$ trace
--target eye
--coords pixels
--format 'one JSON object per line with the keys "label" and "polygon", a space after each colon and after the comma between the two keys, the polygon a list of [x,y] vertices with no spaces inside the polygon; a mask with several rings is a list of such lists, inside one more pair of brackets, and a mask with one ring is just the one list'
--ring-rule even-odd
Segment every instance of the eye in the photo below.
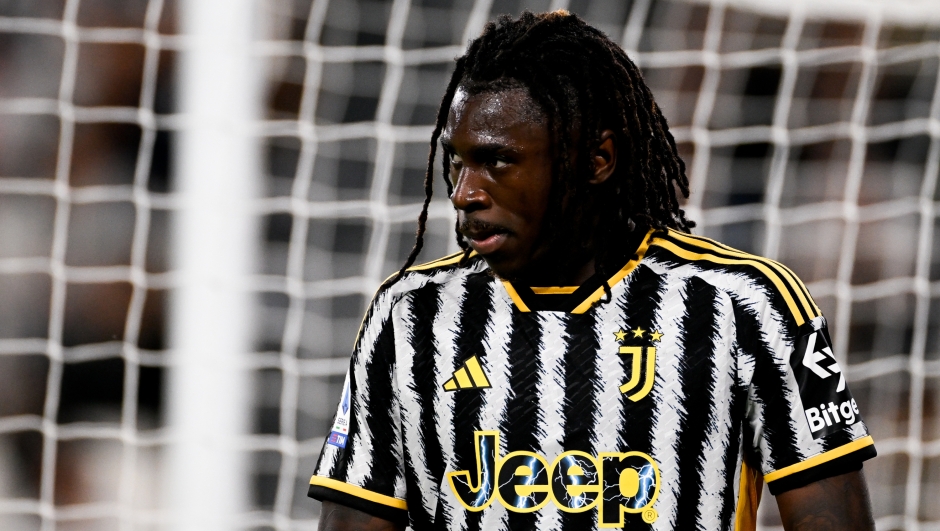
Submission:
{"label": "eye", "polygon": [[504,167],[508,165],[508,162],[504,160],[499,159],[495,159],[493,163],[493,167],[499,169]]}
{"label": "eye", "polygon": [[453,152],[450,156],[451,160],[451,164],[456,165],[461,165],[464,163],[463,162],[462,158],[458,155],[454,153]]}

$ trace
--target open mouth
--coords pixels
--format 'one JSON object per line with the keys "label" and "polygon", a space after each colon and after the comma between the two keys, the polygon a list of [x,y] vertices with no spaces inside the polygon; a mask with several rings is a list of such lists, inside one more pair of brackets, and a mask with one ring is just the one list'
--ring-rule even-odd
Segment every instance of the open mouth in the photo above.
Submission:
{"label": "open mouth", "polygon": [[506,241],[509,231],[502,227],[480,221],[472,220],[467,220],[461,225],[460,230],[472,248],[479,254],[484,255],[494,252]]}
{"label": "open mouth", "polygon": [[498,249],[507,238],[507,233],[503,232],[497,232],[493,233],[488,233],[472,235],[467,237],[472,248],[480,254],[485,255],[493,252]]}

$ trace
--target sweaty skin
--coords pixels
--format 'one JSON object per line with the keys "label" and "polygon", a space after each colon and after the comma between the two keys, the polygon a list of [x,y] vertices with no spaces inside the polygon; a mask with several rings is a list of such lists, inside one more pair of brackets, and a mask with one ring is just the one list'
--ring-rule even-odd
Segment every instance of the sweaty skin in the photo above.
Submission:
{"label": "sweaty skin", "polygon": [[405,528],[387,520],[372,516],[364,512],[331,502],[326,501],[322,503],[321,516],[318,527],[318,531],[401,531]]}
{"label": "sweaty skin", "polygon": [[803,487],[780,494],[776,498],[784,527],[788,531],[827,531],[846,530],[871,531],[875,529],[866,483],[862,471],[845,474],[818,481]]}
{"label": "sweaty skin", "polygon": [[[534,285],[578,285],[594,273],[593,259],[585,255],[580,266],[571,271],[560,271],[561,278],[544,278],[539,275],[559,273],[552,267],[543,267],[539,261],[545,260],[552,242],[545,231],[552,182],[553,158],[551,137],[544,114],[525,89],[515,88],[471,94],[458,87],[440,140],[446,156],[450,158],[450,178],[454,188],[451,200],[457,212],[459,229],[470,246],[485,259],[491,270],[503,278],[522,281]],[[602,131],[600,144],[593,154],[595,173],[588,181],[592,185],[600,185],[613,173],[616,166],[616,152],[613,131]]]}
{"label": "sweaty skin", "polygon": [[460,231],[472,248],[482,255],[494,272],[504,278],[513,278],[546,248],[541,228],[549,205],[552,164],[549,133],[543,116],[538,122],[526,118],[533,113],[528,108],[534,105],[524,88],[470,95],[463,89],[457,89],[441,141],[451,165],[450,179],[454,186],[451,200],[457,212]]}
{"label": "sweaty skin", "polygon": [[[592,260],[566,278],[541,284],[525,270],[542,257],[549,245],[541,231],[548,207],[552,168],[549,132],[546,121],[525,89],[514,89],[470,95],[458,88],[442,137],[445,153],[452,161],[451,181],[455,184],[451,201],[457,210],[461,233],[497,274],[504,278],[534,280],[533,285],[578,285],[594,273]],[[777,502],[786,531],[874,531],[868,492],[861,472],[853,472],[819,481],[778,495]],[[392,522],[331,502],[323,502],[319,531],[397,531],[405,528]],[[592,155],[596,171],[590,183],[599,185],[613,173],[616,163],[616,142],[611,130],[601,133],[601,142]]]}

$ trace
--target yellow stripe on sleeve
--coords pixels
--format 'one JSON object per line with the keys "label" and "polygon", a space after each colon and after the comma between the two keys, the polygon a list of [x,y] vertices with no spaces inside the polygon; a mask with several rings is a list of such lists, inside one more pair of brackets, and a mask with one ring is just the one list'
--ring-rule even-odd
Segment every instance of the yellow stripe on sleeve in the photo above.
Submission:
{"label": "yellow stripe on sleeve", "polygon": [[310,480],[310,485],[316,486],[320,486],[341,492],[379,504],[403,510],[407,510],[407,501],[380,494],[360,487],[336,480],[316,475],[313,475]]}
{"label": "yellow stripe on sleeve", "polygon": [[821,314],[820,310],[811,297],[807,298],[808,291],[799,279],[783,264],[767,258],[754,255],[735,249],[726,246],[704,237],[692,236],[676,231],[669,230],[670,236],[686,243],[719,253],[725,253],[745,259],[753,260],[768,264],[787,282],[795,293],[806,312],[810,317],[815,317]]}
{"label": "yellow stripe on sleeve", "polygon": [[765,481],[769,483],[773,481],[822,464],[851,453],[874,444],[873,440],[871,436],[866,436],[839,447],[817,455],[799,463],[794,464],[772,472],[764,476]]}
{"label": "yellow stripe on sleeve", "polygon": [[[461,260],[464,252],[462,251],[457,253],[443,257],[433,261],[421,264],[415,265],[407,269],[407,271],[419,271],[456,264]],[[476,255],[476,251],[472,251],[468,258],[472,257]]]}
{"label": "yellow stripe on sleeve", "polygon": [[778,274],[760,261],[744,258],[728,258],[706,253],[696,253],[686,250],[667,240],[658,240],[656,245],[665,249],[682,258],[689,260],[703,260],[721,264],[734,265],[751,265],[759,270],[775,285],[785,301],[798,326],[806,322],[798,305],[792,297]]}

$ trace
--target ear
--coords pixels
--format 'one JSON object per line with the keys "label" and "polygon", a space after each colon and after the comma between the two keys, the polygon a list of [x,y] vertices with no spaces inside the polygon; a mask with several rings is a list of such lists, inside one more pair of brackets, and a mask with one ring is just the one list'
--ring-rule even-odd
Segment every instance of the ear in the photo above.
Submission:
{"label": "ear", "polygon": [[612,130],[607,129],[601,132],[599,146],[593,151],[594,175],[588,182],[596,185],[605,182],[613,173],[616,167],[617,155],[616,136]]}

